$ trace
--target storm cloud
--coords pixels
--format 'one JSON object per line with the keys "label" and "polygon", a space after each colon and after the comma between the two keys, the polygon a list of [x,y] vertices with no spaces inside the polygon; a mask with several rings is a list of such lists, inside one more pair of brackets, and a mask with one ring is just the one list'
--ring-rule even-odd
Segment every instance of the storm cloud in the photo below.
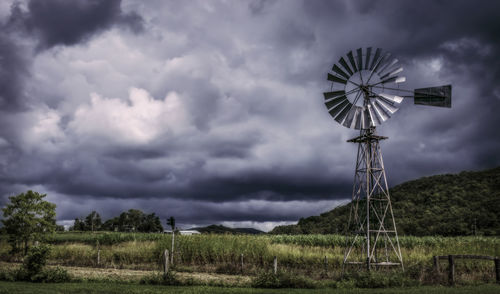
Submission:
{"label": "storm cloud", "polygon": [[32,189],[46,193],[57,206],[58,220],[65,223],[97,209],[106,219],[132,207],[164,217],[175,215],[182,226],[222,223],[230,225],[248,225],[265,229],[329,210],[347,200],[351,193],[356,147],[346,141],[357,133],[337,124],[324,109],[322,93],[328,89],[326,74],[340,56],[360,47],[380,47],[393,53],[403,65],[407,89],[448,84],[453,84],[452,109],[416,106],[406,100],[393,118],[376,129],[390,138],[382,146],[390,186],[422,176],[494,167],[500,164],[499,116],[500,98],[500,69],[499,4],[464,1],[428,1],[416,3],[408,1],[147,1],[11,1],[0,5],[1,29],[0,38],[0,204],[5,204],[8,196]]}

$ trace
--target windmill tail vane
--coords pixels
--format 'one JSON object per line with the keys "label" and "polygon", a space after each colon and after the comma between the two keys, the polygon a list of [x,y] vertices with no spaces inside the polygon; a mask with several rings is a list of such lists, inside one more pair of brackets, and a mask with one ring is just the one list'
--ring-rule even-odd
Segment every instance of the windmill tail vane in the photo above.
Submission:
{"label": "windmill tail vane", "polygon": [[327,80],[331,82],[330,91],[323,93],[325,106],[334,120],[345,127],[358,130],[360,135],[347,141],[357,144],[357,155],[350,213],[347,229],[343,263],[344,270],[349,266],[364,267],[368,270],[389,266],[397,266],[404,270],[403,260],[386,175],[380,144],[386,137],[377,135],[375,127],[386,121],[397,112],[400,103],[406,98],[413,98],[416,105],[443,107],[451,108],[451,85],[422,88],[411,90],[404,89],[400,85],[406,81],[406,77],[402,76],[403,69],[396,58],[379,48],[374,50],[370,47],[350,51],[339,59],[338,63],[333,65],[332,72],[327,74]]}

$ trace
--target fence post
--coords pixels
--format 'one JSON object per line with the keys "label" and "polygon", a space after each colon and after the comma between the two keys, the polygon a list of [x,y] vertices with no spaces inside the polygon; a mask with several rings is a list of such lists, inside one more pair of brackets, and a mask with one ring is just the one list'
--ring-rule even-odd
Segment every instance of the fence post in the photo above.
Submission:
{"label": "fence post", "polygon": [[242,253],[240,256],[240,272],[243,273],[243,260],[244,256]]}
{"label": "fence post", "polygon": [[169,265],[169,251],[166,249],[164,252],[164,274],[167,274],[168,273]]}
{"label": "fence post", "polygon": [[275,276],[277,273],[277,258],[278,257],[274,256],[274,260],[273,264],[274,272]]}
{"label": "fence post", "polygon": [[438,274],[440,272],[439,263],[439,257],[437,256],[433,256],[433,261],[435,270]]}
{"label": "fence post", "polygon": [[455,281],[455,273],[454,256],[452,255],[448,255],[449,267],[449,281],[450,285],[454,285]]}
{"label": "fence post", "polygon": [[326,255],[325,254],[324,261],[324,269],[326,275],[328,272],[328,260]]}
{"label": "fence post", "polygon": [[496,278],[496,282],[500,284],[500,260],[497,256],[494,260],[495,268]]}
{"label": "fence post", "polygon": [[102,250],[98,249],[97,254],[97,266],[100,266],[100,251]]}

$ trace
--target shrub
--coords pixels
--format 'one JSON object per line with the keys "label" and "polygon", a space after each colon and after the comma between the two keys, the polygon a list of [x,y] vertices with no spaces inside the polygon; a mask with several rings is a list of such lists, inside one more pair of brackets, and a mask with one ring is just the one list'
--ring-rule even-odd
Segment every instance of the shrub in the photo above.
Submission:
{"label": "shrub", "polygon": [[253,280],[251,285],[255,288],[316,288],[317,284],[314,280],[300,275],[296,275],[289,272],[281,271],[276,274],[269,272],[263,271],[256,276]]}
{"label": "shrub", "polygon": [[144,276],[139,282],[140,284],[153,285],[181,285],[181,281],[178,279],[173,271],[170,271],[165,274],[159,272]]}
{"label": "shrub", "polygon": [[67,271],[67,270],[58,266],[56,268],[50,269],[46,269],[42,271],[42,280],[43,282],[54,283],[58,283],[67,282],[71,280],[71,278]]}
{"label": "shrub", "polygon": [[34,246],[29,249],[27,254],[25,257],[23,264],[19,273],[20,278],[23,277],[30,279],[37,279],[37,275],[41,273],[43,268],[46,264],[47,258],[51,248],[47,245],[37,245],[39,246]]}

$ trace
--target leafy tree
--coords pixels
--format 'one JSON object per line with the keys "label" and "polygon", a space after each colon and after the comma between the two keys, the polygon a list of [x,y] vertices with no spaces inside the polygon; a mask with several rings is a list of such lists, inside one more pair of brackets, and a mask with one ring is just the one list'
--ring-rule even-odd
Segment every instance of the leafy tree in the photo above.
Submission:
{"label": "leafy tree", "polygon": [[42,240],[44,236],[55,231],[56,225],[55,218],[56,214],[55,211],[56,205],[42,199],[46,197],[46,194],[41,194],[30,190],[15,196],[9,197],[10,203],[3,210],[4,219],[2,221],[6,231],[9,237],[8,240],[14,251],[19,251],[23,246],[24,254],[27,254],[30,242]]}
{"label": "leafy tree", "polygon": [[79,218],[75,218],[75,220],[72,228],[71,229],[71,230],[78,231],[85,231],[85,223],[80,220]]}
{"label": "leafy tree", "polygon": [[85,230],[94,232],[92,231],[100,230],[102,225],[102,223],[100,215],[96,211],[92,211],[85,219]]}
{"label": "leafy tree", "polygon": [[160,218],[153,213],[151,214],[144,214],[141,210],[131,209],[126,212],[121,213],[120,216],[110,219],[106,221],[102,225],[102,230],[127,232],[131,231],[146,232],[159,232],[163,231]]}

